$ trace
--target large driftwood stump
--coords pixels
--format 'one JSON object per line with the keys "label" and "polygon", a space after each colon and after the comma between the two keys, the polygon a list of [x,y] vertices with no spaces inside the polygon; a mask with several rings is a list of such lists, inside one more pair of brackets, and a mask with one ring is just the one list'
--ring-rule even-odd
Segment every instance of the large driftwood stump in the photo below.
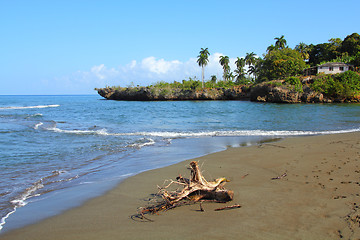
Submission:
{"label": "large driftwood stump", "polygon": [[[156,194],[161,200],[157,200],[156,203],[148,207],[140,208],[138,214],[132,216],[133,219],[136,218],[151,220],[143,216],[148,213],[156,213],[163,210],[167,210],[175,207],[189,203],[195,203],[199,201],[204,201],[227,202],[233,200],[233,191],[224,189],[223,185],[229,180],[223,177],[209,183],[203,176],[196,161],[192,161],[190,164],[190,178],[185,178],[180,175],[176,179],[176,181],[170,180],[169,184],[163,187],[158,187],[160,191]],[[172,189],[174,186],[183,188],[181,189]]]}

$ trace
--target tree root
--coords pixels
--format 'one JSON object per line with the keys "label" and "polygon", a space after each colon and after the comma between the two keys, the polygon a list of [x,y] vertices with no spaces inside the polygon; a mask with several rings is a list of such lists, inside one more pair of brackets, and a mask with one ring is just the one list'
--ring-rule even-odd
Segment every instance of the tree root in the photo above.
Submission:
{"label": "tree root", "polygon": [[[192,161],[190,164],[190,178],[185,178],[180,175],[176,179],[176,181],[170,180],[169,184],[163,187],[158,187],[159,191],[156,195],[155,204],[145,207],[139,208],[137,214],[130,217],[134,220],[143,221],[153,221],[145,216],[147,214],[155,214],[161,211],[165,211],[183,205],[187,205],[196,203],[200,201],[204,201],[227,202],[232,200],[234,194],[232,190],[227,190],[222,186],[229,181],[225,178],[220,178],[209,183],[203,176],[196,161]],[[172,188],[177,187],[177,190]]]}

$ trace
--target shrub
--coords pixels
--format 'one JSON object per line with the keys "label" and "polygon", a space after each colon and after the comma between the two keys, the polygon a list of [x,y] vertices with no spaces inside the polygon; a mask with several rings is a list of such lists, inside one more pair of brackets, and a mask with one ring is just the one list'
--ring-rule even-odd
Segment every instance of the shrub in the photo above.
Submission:
{"label": "shrub", "polygon": [[274,87],[277,86],[279,87],[283,85],[281,81],[273,80],[275,81],[269,81],[268,83],[272,86]]}
{"label": "shrub", "polygon": [[360,94],[360,75],[352,71],[348,71],[346,72],[333,75],[328,75],[322,76],[314,81],[314,82],[311,86],[312,89],[316,91],[321,92],[326,95],[330,97],[339,98],[351,98],[355,97]]}
{"label": "shrub", "polygon": [[303,86],[300,79],[297,77],[289,77],[285,79],[285,82],[293,86],[293,90],[299,92],[303,92],[303,88],[302,88]]}

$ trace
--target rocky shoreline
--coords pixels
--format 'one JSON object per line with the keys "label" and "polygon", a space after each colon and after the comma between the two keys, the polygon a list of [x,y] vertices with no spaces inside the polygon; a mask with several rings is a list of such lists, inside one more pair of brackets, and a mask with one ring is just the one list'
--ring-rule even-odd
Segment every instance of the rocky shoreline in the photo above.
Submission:
{"label": "rocky shoreline", "polygon": [[248,100],[258,102],[285,103],[332,103],[355,102],[359,102],[359,99],[337,99],[324,96],[324,94],[314,91],[307,85],[303,85],[302,91],[296,91],[292,85],[285,84],[281,80],[251,85],[234,86],[229,88],[216,88],[197,90],[193,90],[177,88],[173,89],[161,89],[149,87],[116,88],[107,87],[105,88],[95,89],[97,93],[106,99],[111,100],[136,101],[173,101],[196,100]]}

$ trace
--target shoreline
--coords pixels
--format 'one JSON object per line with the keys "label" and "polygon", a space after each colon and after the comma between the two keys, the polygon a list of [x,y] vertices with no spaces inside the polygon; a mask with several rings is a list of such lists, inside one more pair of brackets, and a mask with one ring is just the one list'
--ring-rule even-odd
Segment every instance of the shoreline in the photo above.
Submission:
{"label": "shoreline", "polygon": [[[251,136],[243,137],[228,137],[195,138],[173,139],[172,144],[164,146],[160,149],[156,147],[142,148],[137,151],[130,156],[127,161],[131,161],[134,164],[142,164],[136,171],[129,171],[119,175],[118,168],[110,172],[102,178],[98,176],[98,181],[94,181],[84,184],[80,184],[65,188],[43,195],[36,196],[31,198],[29,203],[22,207],[16,208],[10,212],[5,217],[1,219],[4,229],[0,230],[0,234],[27,226],[57,215],[79,206],[92,199],[102,195],[114,188],[125,179],[143,172],[169,166],[183,161],[207,155],[216,152],[226,150],[229,146],[236,147],[256,145],[264,141],[276,141],[281,138]],[[139,159],[146,159],[147,164]],[[186,153],[183,149],[187,149]]]}
{"label": "shoreline", "polygon": [[[144,200],[157,191],[157,185],[162,185],[165,179],[174,179],[180,174],[188,176],[187,164],[192,160],[187,160],[167,167],[144,172],[125,180],[104,195],[90,200],[83,205],[35,224],[1,234],[0,239],[48,239],[50,235],[52,239],[170,239],[214,239],[240,236],[250,239],[338,239],[342,236],[348,239],[360,235],[358,217],[358,202],[360,198],[358,193],[360,172],[360,132],[341,134],[286,138],[277,142],[265,143],[255,146],[229,149],[197,158],[207,180],[225,176],[231,181],[225,187],[235,192],[234,200],[228,204],[212,203],[202,204],[206,212],[199,212],[199,204],[184,206],[156,215],[148,216],[155,221],[148,223],[134,222],[130,217],[138,208],[147,204]],[[213,212],[216,208],[236,203],[242,205],[242,208],[219,212]],[[286,172],[287,176],[278,180],[270,180]]]}

